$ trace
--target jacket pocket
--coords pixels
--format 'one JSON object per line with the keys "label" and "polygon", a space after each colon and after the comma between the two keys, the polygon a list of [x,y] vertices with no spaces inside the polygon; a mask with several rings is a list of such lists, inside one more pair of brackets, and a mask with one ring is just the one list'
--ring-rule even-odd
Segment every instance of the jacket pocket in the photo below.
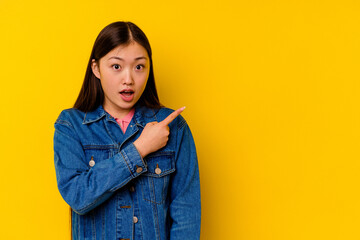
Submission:
{"label": "jacket pocket", "polygon": [[142,190],[143,200],[158,204],[163,204],[166,198],[168,191],[170,178],[170,174],[175,171],[175,159],[173,151],[162,151],[153,153],[144,158],[147,164],[148,171],[141,176],[140,179]]}
{"label": "jacket pocket", "polygon": [[88,166],[89,168],[93,167],[98,163],[106,160],[112,156],[115,149],[116,148],[112,145],[86,145],[85,147],[84,145],[85,157],[85,162]]}

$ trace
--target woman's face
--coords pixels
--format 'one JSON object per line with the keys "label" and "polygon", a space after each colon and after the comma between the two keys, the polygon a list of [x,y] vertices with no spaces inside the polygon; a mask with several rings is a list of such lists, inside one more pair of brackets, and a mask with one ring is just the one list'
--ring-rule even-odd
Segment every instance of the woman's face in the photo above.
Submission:
{"label": "woman's face", "polygon": [[122,118],[130,111],[141,96],[145,88],[149,74],[150,66],[150,60],[148,55],[146,49],[136,42],[132,42],[127,45],[120,45],[112,50],[97,62],[93,59],[92,66],[92,70],[96,77],[100,79],[103,91],[105,96],[103,106],[108,113],[117,118]]}

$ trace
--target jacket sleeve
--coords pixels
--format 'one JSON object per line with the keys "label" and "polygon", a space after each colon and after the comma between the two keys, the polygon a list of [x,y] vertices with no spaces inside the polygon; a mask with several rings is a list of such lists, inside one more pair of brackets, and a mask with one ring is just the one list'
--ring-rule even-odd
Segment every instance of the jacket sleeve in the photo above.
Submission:
{"label": "jacket sleeve", "polygon": [[191,132],[187,124],[183,118],[179,116],[177,141],[176,162],[176,171],[172,178],[171,189],[171,193],[170,214],[172,221],[170,236],[170,240],[179,240],[185,239],[194,240],[200,238],[201,210],[200,187],[199,172],[197,156],[195,145]]}
{"label": "jacket sleeve", "polygon": [[61,194],[64,199],[77,214],[85,214],[99,205],[106,200],[118,189],[122,187],[134,178],[147,171],[146,165],[134,145],[130,144],[112,157],[104,161],[97,163],[91,168],[84,162],[85,154],[81,142],[72,125],[70,122],[59,117],[55,124],[54,143],[54,161],[58,188]]}

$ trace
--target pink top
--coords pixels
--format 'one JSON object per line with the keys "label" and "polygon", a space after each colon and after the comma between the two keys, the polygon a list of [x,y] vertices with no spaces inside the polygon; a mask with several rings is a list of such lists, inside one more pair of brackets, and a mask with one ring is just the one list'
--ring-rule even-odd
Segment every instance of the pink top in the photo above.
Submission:
{"label": "pink top", "polygon": [[132,118],[135,112],[135,108],[133,108],[126,116],[121,119],[115,118],[115,119],[119,125],[123,132],[124,133],[125,133],[128,126],[131,121]]}

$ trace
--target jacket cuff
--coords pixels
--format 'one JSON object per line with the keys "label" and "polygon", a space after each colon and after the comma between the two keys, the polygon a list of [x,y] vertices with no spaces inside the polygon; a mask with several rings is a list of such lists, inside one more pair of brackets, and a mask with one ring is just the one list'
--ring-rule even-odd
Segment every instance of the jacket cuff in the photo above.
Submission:
{"label": "jacket cuff", "polygon": [[127,146],[127,147],[120,151],[121,154],[133,178],[134,178],[147,171],[147,165],[143,159],[133,143],[132,143]]}

